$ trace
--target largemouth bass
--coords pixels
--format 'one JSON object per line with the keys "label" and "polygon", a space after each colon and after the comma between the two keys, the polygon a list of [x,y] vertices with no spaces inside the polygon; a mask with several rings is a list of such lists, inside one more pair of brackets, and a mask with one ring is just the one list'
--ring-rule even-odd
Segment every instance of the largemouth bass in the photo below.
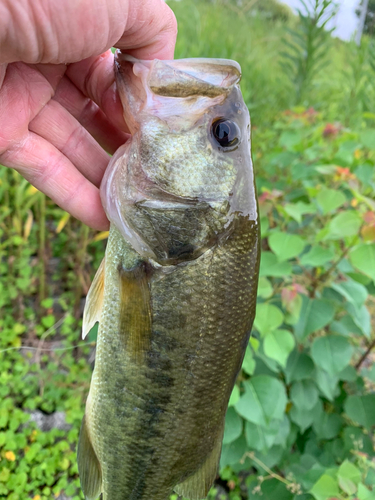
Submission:
{"label": "largemouth bass", "polygon": [[250,148],[250,118],[239,88],[240,68],[235,61],[215,59],[192,59],[169,61],[139,61],[118,52],[116,59],[116,78],[126,120],[132,134],[131,139],[115,153],[107,170],[101,186],[102,201],[111,224],[105,258],[96,275],[88,295],[84,315],[83,336],[99,321],[96,360],[78,447],[78,465],[83,492],[88,500],[96,499],[101,493],[103,500],[166,500],[173,491],[192,500],[205,497],[217,474],[227,404],[247,346],[255,312],[259,262],[259,223]]}

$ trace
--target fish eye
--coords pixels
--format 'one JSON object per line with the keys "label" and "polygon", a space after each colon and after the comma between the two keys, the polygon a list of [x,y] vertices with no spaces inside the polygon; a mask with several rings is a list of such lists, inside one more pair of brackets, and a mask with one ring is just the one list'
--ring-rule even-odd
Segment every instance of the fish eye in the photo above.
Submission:
{"label": "fish eye", "polygon": [[240,130],[237,124],[231,120],[219,118],[213,122],[211,128],[211,132],[215,140],[221,147],[225,151],[233,151],[237,146],[240,140]]}

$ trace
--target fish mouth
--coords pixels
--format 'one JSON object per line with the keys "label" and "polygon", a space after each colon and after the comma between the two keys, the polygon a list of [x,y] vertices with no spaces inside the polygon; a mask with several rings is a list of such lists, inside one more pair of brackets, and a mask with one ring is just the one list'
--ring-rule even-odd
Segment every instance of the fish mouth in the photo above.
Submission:
{"label": "fish mouth", "polygon": [[146,208],[154,210],[184,210],[193,208],[206,208],[208,204],[204,202],[200,202],[196,200],[181,199],[181,201],[173,200],[147,199],[135,203],[136,206],[142,208]]}

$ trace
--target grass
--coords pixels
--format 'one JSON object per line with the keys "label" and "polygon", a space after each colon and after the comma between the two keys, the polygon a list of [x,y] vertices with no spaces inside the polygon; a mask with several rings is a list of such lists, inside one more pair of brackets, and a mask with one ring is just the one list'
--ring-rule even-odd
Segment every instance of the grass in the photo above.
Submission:
{"label": "grass", "polygon": [[[369,38],[360,48],[333,38],[329,43],[328,65],[315,75],[307,94],[297,108],[292,76],[281,69],[283,37],[289,37],[285,27],[297,28],[297,18],[277,12],[271,17],[228,1],[185,0],[168,2],[180,20],[176,57],[221,57],[239,60],[243,71],[242,90],[252,115],[254,156],[261,214],[263,259],[259,292],[258,316],[242,370],[230,402],[220,471],[221,479],[210,493],[234,500],[248,499],[325,500],[329,498],[370,500],[374,494],[375,474],[374,450],[375,374],[373,366],[375,273],[369,262],[375,258],[375,155],[374,72],[371,64],[373,51]],[[105,250],[105,234],[95,233],[71,218],[13,171],[0,166],[0,498],[11,500],[49,500],[63,494],[76,500],[83,499],[79,486],[75,450],[92,368],[95,332],[91,332],[86,343],[79,338],[84,297]],[[30,419],[30,413],[37,410],[48,416],[62,410],[69,429],[40,430]],[[249,399],[252,393],[260,396],[264,419],[254,420],[255,400]],[[282,401],[275,411],[274,401]]]}

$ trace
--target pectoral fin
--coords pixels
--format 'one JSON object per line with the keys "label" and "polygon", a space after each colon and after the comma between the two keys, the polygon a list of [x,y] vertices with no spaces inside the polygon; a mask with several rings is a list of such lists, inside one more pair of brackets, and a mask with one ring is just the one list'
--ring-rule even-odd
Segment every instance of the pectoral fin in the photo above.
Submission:
{"label": "pectoral fin", "polygon": [[104,280],[105,258],[103,258],[92,283],[86,298],[86,301],[83,316],[82,335],[83,340],[96,322],[100,321],[104,295]]}
{"label": "pectoral fin", "polygon": [[217,441],[214,448],[201,468],[193,475],[188,478],[183,482],[175,486],[174,490],[177,494],[190,499],[191,500],[197,500],[204,499],[207,495],[215,479],[217,474],[221,451],[222,433]]}
{"label": "pectoral fin", "polygon": [[120,301],[121,305],[120,314],[120,330],[123,336],[127,352],[134,361],[141,362],[144,358],[144,353],[150,349],[151,326],[151,300],[149,288],[146,268],[145,264],[141,263],[131,270],[126,270],[119,266],[120,288]]}
{"label": "pectoral fin", "polygon": [[89,437],[85,416],[83,417],[78,444],[77,456],[78,466],[80,478],[81,486],[86,499],[87,500],[96,500],[101,493],[102,481],[102,477],[100,465]]}

